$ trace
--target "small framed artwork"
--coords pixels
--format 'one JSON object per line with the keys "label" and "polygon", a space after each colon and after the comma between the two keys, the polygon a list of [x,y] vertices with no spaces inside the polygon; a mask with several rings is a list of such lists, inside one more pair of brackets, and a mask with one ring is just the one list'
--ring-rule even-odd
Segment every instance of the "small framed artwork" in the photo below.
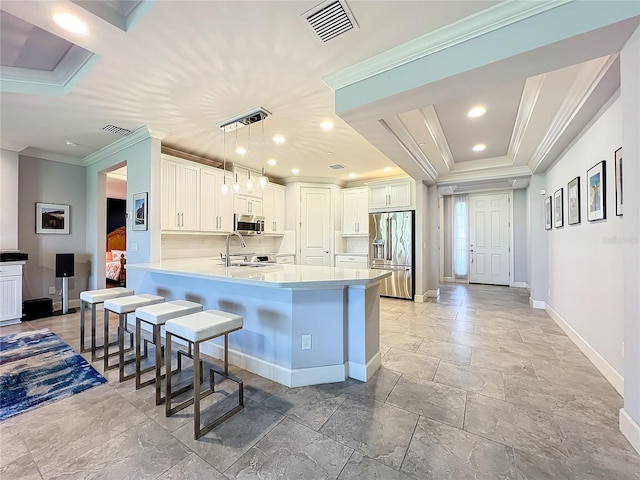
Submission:
{"label": "small framed artwork", "polygon": [[70,209],[69,205],[65,205],[48,203],[36,203],[36,234],[70,234]]}
{"label": "small framed artwork", "polygon": [[568,205],[568,224],[571,225],[579,224],[581,222],[580,213],[580,177],[578,176],[568,183],[567,189]]}
{"label": "small framed artwork", "polygon": [[561,188],[554,193],[554,224],[556,228],[563,227],[564,223],[563,193],[563,188]]}
{"label": "small framed artwork", "polygon": [[588,200],[587,217],[588,221],[594,221],[606,219],[606,161],[602,160],[587,171]]}
{"label": "small framed artwork", "polygon": [[550,196],[545,199],[544,207],[545,215],[545,229],[549,231],[552,227],[552,203],[551,196]]}
{"label": "small framed artwork", "polygon": [[615,182],[616,204],[616,216],[623,216],[623,171],[622,152],[622,148],[620,148],[615,151],[614,157],[615,161]]}
{"label": "small framed artwork", "polygon": [[142,193],[134,194],[133,197],[133,206],[134,210],[132,230],[136,230],[141,231],[148,229],[148,195],[147,191]]}

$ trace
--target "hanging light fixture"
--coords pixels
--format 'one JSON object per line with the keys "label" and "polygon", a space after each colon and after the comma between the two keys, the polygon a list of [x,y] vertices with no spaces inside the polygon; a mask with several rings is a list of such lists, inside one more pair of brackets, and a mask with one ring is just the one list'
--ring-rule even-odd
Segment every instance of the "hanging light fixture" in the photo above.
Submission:
{"label": "hanging light fixture", "polygon": [[223,195],[227,195],[229,190],[229,186],[226,183],[226,176],[227,178],[226,171],[226,129],[223,129],[223,184],[221,187],[221,191]]}
{"label": "hanging light fixture", "polygon": [[258,182],[260,186],[263,190],[268,186],[269,181],[268,177],[265,176],[264,167],[264,160],[265,156],[264,153],[264,122],[263,120],[262,127],[262,142],[261,163],[262,161],[261,170],[261,175],[259,178]]}
{"label": "hanging light fixture", "polygon": [[[249,167],[248,172],[248,178],[245,185],[247,193],[251,193],[253,190],[253,182],[251,179],[251,171]],[[247,163],[250,164],[251,152],[251,124],[249,124],[248,127],[248,154]]]}
{"label": "hanging light fixture", "polygon": [[[234,183],[232,188],[233,188],[234,193],[239,193],[241,189],[241,187],[238,181],[238,176],[237,171],[236,162],[234,162],[233,170],[234,174]],[[237,149],[237,127],[236,125],[235,134],[235,141],[236,151]]]}

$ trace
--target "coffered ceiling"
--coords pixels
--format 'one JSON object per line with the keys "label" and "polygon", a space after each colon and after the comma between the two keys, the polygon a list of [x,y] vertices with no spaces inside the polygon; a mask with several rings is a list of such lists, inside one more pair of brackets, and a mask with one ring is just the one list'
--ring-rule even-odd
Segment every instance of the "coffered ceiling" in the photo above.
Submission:
{"label": "coffered ceiling", "polygon": [[[346,183],[407,173],[427,183],[458,186],[471,181],[481,185],[506,182],[512,187],[524,186],[531,172],[543,172],[618,87],[619,77],[616,49],[634,25],[628,25],[606,52],[575,55],[563,63],[539,62],[536,68],[513,67],[509,75],[492,74],[461,89],[452,81],[450,90],[436,88],[380,110],[380,104],[336,114],[336,92],[341,88],[332,77],[427,36],[454,29],[462,33],[467,25],[488,28],[515,6],[531,15],[567,2],[429,1],[352,1],[345,4],[355,21],[354,28],[324,43],[307,24],[306,15],[317,8],[318,1],[106,1],[45,0],[37,2],[5,0],[0,5],[2,20],[2,63],[0,107],[2,147],[38,157],[86,165],[88,156],[121,138],[102,127],[109,124],[132,131],[145,126],[169,147],[205,157],[234,162],[258,169],[270,158],[277,164],[265,164],[267,175],[284,179],[326,179]],[[260,106],[272,114],[252,127],[249,154],[239,155],[234,150],[249,143],[249,128],[226,134],[226,147],[219,124]],[[53,22],[52,15],[61,11],[73,13],[88,25],[86,35],[68,33]],[[486,107],[485,116],[470,119],[466,111],[479,103]],[[279,146],[271,140],[278,133],[287,140]],[[470,150],[478,142],[487,146],[481,153]],[[326,131],[319,126],[329,120],[334,128]],[[36,71],[41,62],[48,75]],[[346,168],[337,170],[329,167],[338,164]]]}

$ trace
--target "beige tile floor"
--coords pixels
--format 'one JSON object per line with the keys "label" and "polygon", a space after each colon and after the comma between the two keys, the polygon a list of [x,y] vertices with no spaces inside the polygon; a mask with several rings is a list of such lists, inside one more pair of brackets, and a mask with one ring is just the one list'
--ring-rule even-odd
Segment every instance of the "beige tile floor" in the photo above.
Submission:
{"label": "beige tile floor", "polygon": [[[153,479],[392,479],[640,479],[640,458],[617,429],[617,415],[623,399],[544,312],[529,309],[525,290],[484,286],[446,285],[438,301],[421,304],[391,299],[381,300],[381,347],[384,365],[368,384],[350,380],[342,383],[290,389],[239,369],[233,371],[245,380],[246,408],[196,442],[192,437],[192,421],[189,410],[165,419],[163,407],[154,406],[152,387],[136,391],[131,380],[120,385],[114,372],[108,374],[109,383],[0,423],[0,476],[1,480],[54,478]],[[78,313],[39,320],[0,329],[0,334],[48,327],[74,348],[79,349]],[[209,414],[227,402],[234,389],[225,381],[220,394],[210,397]],[[100,362],[93,364],[101,372]]]}

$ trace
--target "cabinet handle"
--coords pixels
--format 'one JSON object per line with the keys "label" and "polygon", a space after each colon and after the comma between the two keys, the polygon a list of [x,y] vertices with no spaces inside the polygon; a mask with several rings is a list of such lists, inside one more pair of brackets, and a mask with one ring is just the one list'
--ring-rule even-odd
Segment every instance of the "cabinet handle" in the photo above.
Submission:
{"label": "cabinet handle", "polygon": [[179,227],[180,227],[180,213],[177,213],[177,222],[176,226]]}
{"label": "cabinet handle", "polygon": [[277,228],[276,227],[277,224],[275,220],[273,223],[273,231],[275,232]]}
{"label": "cabinet handle", "polygon": [[181,213],[181,225],[183,228],[184,224],[184,213]]}

